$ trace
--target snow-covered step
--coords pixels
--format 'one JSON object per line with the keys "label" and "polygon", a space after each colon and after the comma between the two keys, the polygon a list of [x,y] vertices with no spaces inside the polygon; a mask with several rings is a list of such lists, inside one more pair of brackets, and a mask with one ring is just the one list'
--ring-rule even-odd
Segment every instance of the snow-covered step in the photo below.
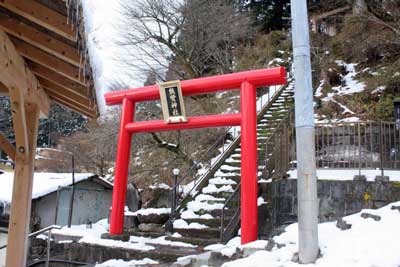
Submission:
{"label": "snow-covered step", "polygon": [[[211,184],[218,185],[235,185],[238,183],[234,181],[235,180],[225,178],[217,177],[218,178],[213,178],[209,180],[210,185]],[[239,169],[240,171],[240,166]]]}
{"label": "snow-covered step", "polygon": [[[191,219],[185,220],[189,223],[198,223],[209,226],[210,227],[220,227],[221,223],[221,218],[219,217],[215,217],[217,218],[209,219]],[[229,222],[230,218],[226,217],[225,216],[224,223],[226,226]]]}
{"label": "snow-covered step", "polygon": [[235,167],[228,165],[224,164],[226,165],[223,165],[219,168],[222,170],[231,171],[240,170],[240,167]]}
{"label": "snow-covered step", "polygon": [[[225,185],[218,187],[216,185],[212,184],[208,184],[207,186],[202,189],[202,193],[205,194],[219,193],[224,192],[230,193],[234,192],[232,185]],[[223,174],[222,172],[221,174]]]}
{"label": "snow-covered step", "polygon": [[178,242],[191,243],[191,244],[200,246],[204,247],[212,244],[216,244],[220,242],[220,239],[218,238],[202,238],[188,237],[180,235],[179,237],[177,236],[169,236],[165,239],[172,241]]}

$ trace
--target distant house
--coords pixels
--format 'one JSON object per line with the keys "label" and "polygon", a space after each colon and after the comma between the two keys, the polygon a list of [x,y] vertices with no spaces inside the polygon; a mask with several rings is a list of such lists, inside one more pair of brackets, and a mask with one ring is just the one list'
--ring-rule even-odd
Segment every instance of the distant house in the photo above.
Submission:
{"label": "distant house", "polygon": [[[35,173],[33,186],[31,214],[31,232],[43,228],[50,225],[56,224],[62,226],[67,226],[70,209],[72,186],[72,173]],[[112,192],[113,185],[107,181],[93,174],[83,173],[79,173],[75,175],[75,191],[73,205],[72,220],[72,224],[83,224],[95,222],[103,218],[107,218],[111,204]],[[6,172],[0,175],[0,227],[8,228],[8,221],[10,213],[13,179],[15,173]]]}
{"label": "distant house", "polygon": [[337,33],[337,26],[338,22],[343,20],[343,18],[338,15],[343,15],[348,13],[352,11],[350,6],[345,6],[320,14],[315,14],[310,16],[311,24],[311,28],[312,32],[318,33],[322,33],[326,34],[330,36],[335,36]]}

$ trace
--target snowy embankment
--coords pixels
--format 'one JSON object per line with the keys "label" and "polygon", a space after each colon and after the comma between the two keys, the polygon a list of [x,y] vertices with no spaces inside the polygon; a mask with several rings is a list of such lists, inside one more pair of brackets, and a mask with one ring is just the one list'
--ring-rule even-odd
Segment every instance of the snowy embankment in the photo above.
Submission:
{"label": "snowy embankment", "polygon": [[[319,224],[319,241],[321,253],[321,257],[317,260],[315,264],[303,265],[292,261],[293,257],[298,250],[298,224],[296,223],[291,225],[286,228],[286,232],[273,238],[274,242],[280,246],[275,245],[271,251],[263,250],[256,252],[248,257],[223,264],[223,267],[241,267],[245,266],[258,267],[276,267],[280,266],[291,267],[297,266],[336,267],[396,267],[400,266],[400,257],[398,241],[400,238],[400,231],[397,230],[400,223],[400,202],[396,202],[376,210],[363,210],[359,213],[345,217],[344,220],[349,224],[351,224],[351,228],[347,230],[341,230],[336,227],[336,222],[323,223]],[[219,245],[212,245],[207,249],[220,251],[228,256],[237,248],[242,248],[237,243],[238,239],[225,246]],[[361,213],[367,213],[379,216],[379,221],[372,218],[362,218]],[[256,241],[255,246],[258,242],[265,247],[264,241]]]}

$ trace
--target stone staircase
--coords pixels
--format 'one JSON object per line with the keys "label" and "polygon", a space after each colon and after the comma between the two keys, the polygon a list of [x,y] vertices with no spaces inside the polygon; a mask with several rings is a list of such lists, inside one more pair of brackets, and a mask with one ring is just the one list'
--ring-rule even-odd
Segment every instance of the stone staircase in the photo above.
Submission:
{"label": "stone staircase", "polygon": [[[174,234],[168,238],[169,240],[178,241],[204,246],[221,242],[221,240],[226,241],[236,234],[240,226],[238,212],[238,208],[240,205],[240,166],[241,160],[240,149],[240,136],[238,136],[229,146],[206,174],[200,178],[201,180],[190,195],[183,200],[177,210],[179,215],[175,220],[173,230]],[[272,135],[275,129],[288,113],[293,104],[293,99],[294,91],[291,83],[276,92],[258,113],[257,125],[258,161],[258,175],[261,179],[267,158],[265,149],[267,141]],[[224,209],[224,227],[231,223],[230,232],[227,237],[221,234],[221,221],[222,209]],[[229,199],[229,203],[225,202]]]}

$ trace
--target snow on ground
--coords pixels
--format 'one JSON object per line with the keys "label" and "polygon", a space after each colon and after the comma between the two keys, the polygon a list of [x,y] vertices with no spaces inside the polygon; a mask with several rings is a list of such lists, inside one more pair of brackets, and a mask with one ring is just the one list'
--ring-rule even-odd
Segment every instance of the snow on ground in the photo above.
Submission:
{"label": "snow on ground", "polygon": [[153,265],[158,264],[158,262],[148,258],[145,258],[141,260],[134,260],[127,262],[128,261],[118,260],[110,260],[100,264],[95,265],[95,267],[131,267],[143,265]]}
{"label": "snow on ground", "polygon": [[[32,199],[36,199],[40,197],[44,196],[52,192],[57,191],[58,187],[63,187],[68,186],[72,184],[72,173],[40,173],[38,172],[34,174],[34,179],[32,195]],[[14,172],[6,172],[0,175],[0,200],[5,202],[10,203],[12,198],[12,193],[14,176]],[[94,174],[88,173],[75,173],[75,181],[78,182],[82,181],[94,176]]]}
{"label": "snow on ground", "polygon": [[174,246],[183,247],[194,248],[198,246],[194,245],[187,243],[176,241],[172,241],[166,240],[166,236],[162,236],[157,238],[152,238],[135,236],[131,236],[130,239],[131,242],[139,242],[149,244],[156,244],[161,245]]}
{"label": "snow on ground", "polygon": [[[107,219],[104,219],[92,225],[92,228],[87,228],[86,225],[72,225],[70,229],[66,226],[61,229],[56,229],[51,232],[55,235],[60,235],[64,236],[64,239],[68,239],[69,235],[73,239],[80,238],[78,242],[83,243],[90,244],[94,244],[102,246],[121,248],[128,249],[142,250],[147,251],[155,249],[154,245],[166,245],[180,247],[187,247],[192,248],[197,246],[182,242],[166,240],[166,236],[163,236],[155,238],[145,237],[131,236],[128,242],[119,241],[115,240],[103,239],[101,237],[102,234],[108,232],[109,226]],[[197,228],[202,228],[202,226],[197,226]],[[196,228],[195,226],[192,228]]]}
{"label": "snow on ground", "polygon": [[171,213],[171,209],[169,208],[148,208],[146,209],[141,209],[135,212],[125,211],[125,215],[128,216],[134,216],[141,215],[146,216],[151,214],[155,214],[159,215],[164,214],[169,214]]}
{"label": "snow on ground", "polygon": [[[317,176],[319,180],[353,180],[354,176],[359,174],[359,169],[317,169]],[[366,170],[362,169],[361,172],[362,175],[365,175],[368,181],[374,181],[376,176],[381,174],[381,170]],[[389,176],[390,181],[400,181],[400,171],[394,170],[385,170],[384,173],[385,176]],[[291,179],[297,178],[297,169],[288,171],[289,177]]]}
{"label": "snow on ground", "polygon": [[[258,267],[263,267],[267,266],[272,267],[304,267],[308,266],[323,267],[398,267],[400,263],[400,257],[398,241],[400,238],[400,231],[397,230],[400,223],[400,211],[391,209],[392,206],[399,206],[400,202],[395,202],[377,210],[363,210],[359,213],[345,217],[344,220],[348,223],[352,225],[351,229],[343,231],[336,227],[336,222],[319,223],[319,243],[322,257],[318,258],[315,264],[303,265],[292,261],[293,256],[298,250],[298,224],[296,223],[291,225],[286,228],[286,232],[278,236],[274,237],[274,241],[285,246],[279,249],[275,246],[270,252],[265,250],[258,251],[248,257],[223,264],[223,267],[241,267],[245,266]],[[381,217],[380,222],[370,218],[365,219],[360,216],[364,211]],[[208,249],[220,251],[227,247],[232,250],[232,246],[221,246],[216,245]]]}
{"label": "snow on ground", "polygon": [[52,230],[53,234],[58,235],[68,236],[75,237],[82,237],[78,242],[80,243],[91,244],[102,246],[118,248],[130,249],[147,251],[156,249],[152,246],[146,244],[143,240],[139,242],[137,240],[126,242],[101,238],[101,234],[108,232],[109,225],[106,218],[92,225],[92,229],[88,229],[85,225],[72,225],[71,228],[65,227],[59,230]]}
{"label": "snow on ground", "polygon": [[193,222],[189,224],[184,220],[182,219],[177,219],[179,220],[175,220],[173,224],[173,227],[177,229],[201,229],[208,228],[208,226],[206,225],[194,222]]}
{"label": "snow on ground", "polygon": [[168,185],[164,183],[158,183],[160,184],[150,185],[149,188],[152,189],[162,189],[169,190],[173,188]]}
{"label": "snow on ground", "polygon": [[57,234],[69,236],[80,237],[85,237],[83,236],[98,238],[104,233],[108,232],[108,229],[109,225],[107,221],[107,219],[103,219],[94,224],[92,224],[92,228],[87,228],[86,225],[71,225],[71,229],[66,226],[65,226],[60,229],[56,229],[52,230],[52,234]]}
{"label": "snow on ground", "polygon": [[209,184],[208,186],[203,188],[202,191],[202,193],[207,194],[215,193],[226,192],[234,192],[234,191],[231,185],[224,185],[220,187],[218,187],[213,184]]}

